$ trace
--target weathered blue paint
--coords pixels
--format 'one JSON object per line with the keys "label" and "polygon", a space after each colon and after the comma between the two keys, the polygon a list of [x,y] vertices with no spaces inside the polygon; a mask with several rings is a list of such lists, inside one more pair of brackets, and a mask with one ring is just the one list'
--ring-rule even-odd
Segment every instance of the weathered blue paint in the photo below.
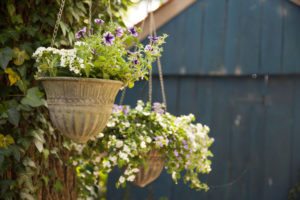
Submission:
{"label": "weathered blue paint", "polygon": [[300,28],[299,24],[300,12],[300,8],[286,0],[199,0],[195,4],[176,17],[159,30],[160,33],[167,33],[170,35],[165,46],[165,52],[162,60],[166,74],[190,74],[213,75],[236,75],[259,74],[281,74],[300,73],[300,58],[299,54],[300,50]]}

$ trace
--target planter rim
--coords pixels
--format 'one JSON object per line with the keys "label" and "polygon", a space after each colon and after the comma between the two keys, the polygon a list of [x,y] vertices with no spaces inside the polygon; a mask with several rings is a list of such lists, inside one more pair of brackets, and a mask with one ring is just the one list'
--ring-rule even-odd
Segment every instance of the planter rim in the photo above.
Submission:
{"label": "planter rim", "polygon": [[107,83],[116,84],[124,86],[124,83],[120,81],[116,80],[105,79],[91,78],[72,77],[39,77],[35,79],[39,81],[65,81],[70,80],[68,81],[85,82],[98,82]]}

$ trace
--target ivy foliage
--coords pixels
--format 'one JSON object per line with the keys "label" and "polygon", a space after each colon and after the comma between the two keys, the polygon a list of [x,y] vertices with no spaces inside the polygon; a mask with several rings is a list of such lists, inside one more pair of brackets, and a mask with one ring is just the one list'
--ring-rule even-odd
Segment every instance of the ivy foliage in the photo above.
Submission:
{"label": "ivy foliage", "polygon": [[[37,199],[41,197],[41,192],[52,194],[56,193],[59,194],[68,188],[64,184],[64,180],[60,179],[59,173],[55,164],[63,166],[63,159],[67,159],[69,152],[63,145],[64,139],[57,134],[51,125],[47,112],[44,93],[38,82],[34,80],[35,69],[33,60],[31,56],[35,49],[41,46],[49,46],[51,41],[52,33],[61,1],[57,0],[6,0],[0,2],[0,195],[1,199]],[[66,0],[66,2],[55,45],[57,47],[61,46],[68,47],[72,45],[74,41],[74,34],[79,28],[87,25],[88,21],[88,10],[90,1],[85,0],[81,1],[71,0]],[[108,10],[108,0],[93,0],[92,15],[93,18],[100,17],[107,20],[109,19]],[[133,3],[129,0],[120,0],[118,1],[111,1],[111,12],[114,20],[121,21],[119,11],[124,11]],[[65,199],[60,196],[53,195],[50,199]],[[46,198],[42,193],[42,198]]]}

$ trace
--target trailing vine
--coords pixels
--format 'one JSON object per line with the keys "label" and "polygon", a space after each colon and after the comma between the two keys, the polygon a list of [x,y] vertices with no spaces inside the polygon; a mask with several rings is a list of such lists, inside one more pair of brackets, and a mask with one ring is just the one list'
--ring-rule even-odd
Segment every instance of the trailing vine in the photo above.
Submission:
{"label": "trailing vine", "polygon": [[[49,46],[57,12],[59,8],[60,0],[49,0],[9,0],[0,2],[0,107],[0,193],[1,199],[76,199],[76,187],[75,170],[66,164],[71,153],[65,144],[65,139],[58,135],[51,125],[47,112],[44,93],[38,82],[34,80],[35,69],[33,60],[31,56],[34,50],[40,46]],[[68,47],[74,43],[74,32],[88,23],[88,7],[89,1],[66,0],[66,4],[55,45]],[[107,8],[108,0],[96,0],[93,4],[92,17],[101,17],[108,20]],[[113,19],[121,21],[118,10],[126,10],[128,6],[132,4],[130,0],[122,0],[112,3],[112,9]]]}

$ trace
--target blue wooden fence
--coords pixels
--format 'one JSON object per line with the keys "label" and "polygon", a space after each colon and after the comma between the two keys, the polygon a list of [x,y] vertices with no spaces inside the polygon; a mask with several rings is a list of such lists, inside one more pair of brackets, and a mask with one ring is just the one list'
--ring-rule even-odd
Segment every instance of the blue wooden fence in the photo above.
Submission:
{"label": "blue wooden fence", "polygon": [[[207,124],[211,127],[211,135],[216,139],[212,149],[214,156],[211,174],[203,177],[211,187],[209,192],[196,192],[181,183],[177,185],[173,184],[169,175],[164,172],[159,179],[149,186],[143,189],[130,185],[125,189],[118,190],[113,186],[118,175],[117,171],[109,178],[108,199],[116,200],[120,199],[141,200],[145,199],[194,200],[200,199],[211,200],[279,200],[287,199],[289,189],[299,180],[300,170],[300,8],[286,0],[198,0],[195,4],[161,28],[160,32],[164,32],[169,34],[162,62],[164,69],[169,111],[175,114],[183,114],[194,113],[200,122]],[[134,105],[137,99],[147,100],[147,83],[141,83],[128,92],[124,103]],[[154,75],[154,97],[157,101],[161,101],[157,77]]]}

